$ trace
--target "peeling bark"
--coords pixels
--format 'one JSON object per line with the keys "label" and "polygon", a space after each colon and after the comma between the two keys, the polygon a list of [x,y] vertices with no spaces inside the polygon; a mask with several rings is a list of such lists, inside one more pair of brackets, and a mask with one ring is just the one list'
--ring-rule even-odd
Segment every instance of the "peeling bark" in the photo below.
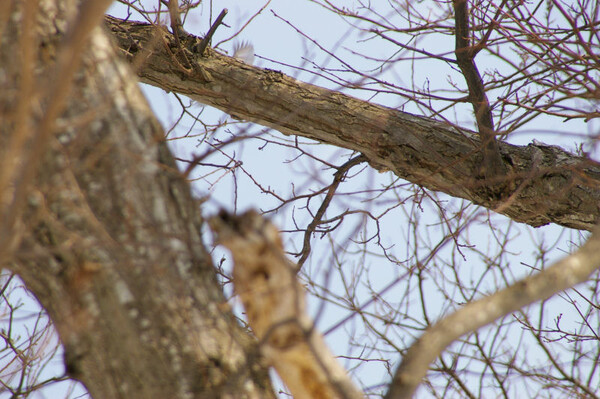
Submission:
{"label": "peeling bark", "polygon": [[[287,135],[297,135],[359,152],[365,155],[373,167],[380,171],[390,170],[399,177],[433,190],[468,200],[531,226],[540,226],[550,223],[589,231],[600,219],[600,164],[569,153],[559,147],[534,144],[519,146],[498,142],[499,149],[507,174],[497,181],[480,179],[478,171],[482,163],[481,142],[475,133],[427,118],[417,116],[360,100],[347,95],[298,81],[277,71],[253,67],[207,48],[204,58],[193,52],[199,38],[188,36],[183,42],[183,48],[178,47],[174,37],[165,28],[107,17],[106,22],[123,53],[134,66],[142,82],[185,95],[197,101],[220,109],[236,117],[271,127]],[[191,68],[185,68],[185,59],[193,60]],[[498,195],[495,189],[499,186],[507,188]],[[179,61],[178,52],[184,52],[186,57]]]}

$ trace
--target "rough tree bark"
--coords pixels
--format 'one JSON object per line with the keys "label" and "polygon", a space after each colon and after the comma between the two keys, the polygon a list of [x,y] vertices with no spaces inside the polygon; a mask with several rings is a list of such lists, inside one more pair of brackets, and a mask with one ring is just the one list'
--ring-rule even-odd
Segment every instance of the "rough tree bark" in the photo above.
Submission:
{"label": "rough tree bark", "polygon": [[[271,127],[285,134],[296,135],[360,152],[366,156],[373,167],[381,171],[391,170],[399,177],[428,188],[466,199],[534,227],[552,223],[589,231],[600,219],[600,165],[588,159],[571,154],[555,146],[532,144],[523,147],[498,142],[507,173],[500,181],[482,180],[478,173],[482,164],[479,138],[474,132],[360,100],[341,93],[300,82],[277,71],[253,67],[209,49],[203,58],[193,52],[199,39],[189,35],[185,50],[178,47],[174,38],[165,28],[107,17],[106,21],[124,54],[133,62],[140,80],[168,91],[183,94],[202,103],[218,108],[236,117]],[[498,183],[509,189],[500,196],[494,188]]]}
{"label": "rough tree bark", "polygon": [[[235,322],[218,284],[212,263],[202,244],[200,228],[202,221],[197,207],[162,138],[164,134],[139,90],[136,78],[121,60],[103,29],[83,26],[85,19],[71,10],[78,10],[76,1],[5,1],[0,18],[0,89],[0,162],[2,265],[18,273],[50,315],[64,345],[68,375],[81,380],[94,398],[189,398],[196,397],[263,398],[274,397],[266,370],[256,353],[254,339]],[[74,49],[69,47],[77,35],[64,35],[75,26],[90,36],[76,72],[67,78],[55,61]],[[64,104],[58,118],[48,118],[48,109]],[[72,54],[66,65],[75,66],[80,56]],[[35,156],[35,148],[41,148],[39,160]],[[52,82],[65,82],[59,88]]]}

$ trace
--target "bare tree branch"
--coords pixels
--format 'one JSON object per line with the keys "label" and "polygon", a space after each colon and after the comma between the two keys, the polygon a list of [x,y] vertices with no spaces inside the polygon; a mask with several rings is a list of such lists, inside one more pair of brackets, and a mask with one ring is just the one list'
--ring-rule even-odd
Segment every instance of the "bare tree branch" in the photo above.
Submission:
{"label": "bare tree branch", "polygon": [[299,254],[300,256],[296,266],[298,272],[310,254],[311,249],[310,240],[318,225],[322,223],[322,219],[334,195],[336,190],[345,177],[349,170],[354,166],[366,160],[362,155],[358,155],[340,166],[334,175],[334,179],[327,191],[325,198],[313,218],[310,224],[308,225],[304,234],[303,246]]}
{"label": "bare tree branch", "polygon": [[[394,360],[408,352],[395,390],[413,389],[420,382],[432,395],[470,397],[541,391],[560,397],[594,396],[598,385],[600,273],[596,272],[584,285],[498,320],[493,326],[469,333],[487,320],[586,277],[574,272],[572,257],[502,292],[519,275],[545,270],[561,251],[570,253],[589,234],[557,228],[536,231],[462,201],[432,192],[418,184],[469,200],[535,226],[552,222],[588,230],[598,221],[600,168],[595,162],[546,144],[514,146],[499,142],[494,150],[503,173],[493,175],[481,126],[478,133],[370,103],[298,81],[275,71],[253,67],[199,46],[199,38],[186,33],[182,25],[200,1],[153,2],[119,1],[148,22],[161,24],[169,9],[174,29],[107,19],[131,68],[121,61],[106,34],[94,27],[102,13],[99,9],[77,17],[75,3],[100,8],[104,2],[52,0],[0,0],[0,245],[2,266],[21,276],[0,287],[3,355],[14,359],[1,370],[1,387],[18,397],[50,383],[79,379],[94,398],[274,398],[261,348],[298,397],[362,397],[328,351],[304,308],[304,289],[318,301],[317,321],[347,344],[340,355],[366,395],[382,395],[391,378]],[[558,0],[544,2],[470,1],[453,25],[452,3],[388,2],[336,9],[330,0],[311,0],[352,24],[347,41],[356,33],[364,37],[350,46],[327,48],[294,21],[275,14],[336,65],[304,57],[314,74],[342,87],[393,100],[405,98],[425,115],[456,118],[479,97],[490,113],[477,122],[508,139],[536,116],[585,120],[598,116],[598,1],[584,0],[571,7]],[[254,213],[212,219],[236,258],[232,279],[224,255],[216,271],[202,241],[206,230],[199,212],[218,203],[236,209],[253,201],[252,188],[268,198],[260,206],[282,220],[290,248],[302,247],[302,285],[284,254],[276,229]],[[180,174],[164,142],[165,135],[140,92],[132,69],[147,82],[193,98],[176,104],[174,124],[167,140],[198,140],[201,155],[179,155],[190,167]],[[10,287],[23,281],[44,308],[31,313],[36,325],[23,340],[16,337],[20,316]],[[291,134],[350,149],[334,151],[224,117],[212,121],[195,100]],[[294,180],[271,181],[264,158],[248,159],[249,151],[281,157],[275,146],[289,154]],[[57,346],[47,352],[43,336],[52,334],[45,311],[62,339],[65,367],[49,378],[40,373],[44,364],[55,364]],[[450,69],[446,83],[419,86],[420,57]],[[451,46],[421,48],[422,38],[455,38],[457,26],[462,32],[455,50],[468,52],[461,76]],[[231,312],[228,284],[234,281],[259,343]],[[396,175],[377,176],[367,166],[345,180],[349,167],[364,160],[380,171],[392,170]],[[597,151],[597,138],[591,130],[581,141],[581,150]],[[380,55],[365,50],[373,40],[391,51]],[[465,88],[454,83],[456,76],[476,81]],[[192,180],[201,200],[193,198],[186,180]],[[225,188],[231,199],[217,193]]]}
{"label": "bare tree branch", "polygon": [[[506,215],[517,221],[536,226],[552,223],[589,231],[600,219],[600,166],[595,162],[569,153],[557,147],[533,144],[522,146],[499,143],[503,161],[509,172],[501,180],[480,180],[478,173],[482,161],[480,140],[475,133],[446,124],[363,101],[340,93],[297,81],[279,72],[250,66],[213,51],[206,57],[196,57],[194,72],[182,75],[169,56],[168,46],[176,46],[174,39],[168,31],[159,31],[167,46],[147,46],[158,27],[107,17],[106,21],[124,54],[132,61],[140,57],[144,58],[137,72],[143,82],[185,95],[202,103],[213,106],[238,117],[274,128],[285,134],[301,136],[360,152],[366,156],[372,166],[380,171],[391,170],[399,177],[426,187],[468,200]],[[494,185],[508,183],[515,188],[500,197],[494,193]]]}
{"label": "bare tree branch", "polygon": [[469,9],[467,0],[453,0],[455,15],[455,36],[456,44],[455,53],[458,65],[463,73],[468,87],[469,95],[468,99],[472,104],[479,133],[481,137],[483,161],[481,167],[481,174],[487,179],[498,178],[505,175],[507,169],[502,159],[495,135],[495,129],[491,110],[482,79],[474,60],[477,51],[473,45],[470,33]]}
{"label": "bare tree branch", "polygon": [[546,299],[559,292],[563,291],[587,280],[592,273],[600,267],[600,227],[598,227],[584,245],[576,252],[557,262],[548,268],[489,296],[470,303],[436,323],[421,336],[408,350],[395,374],[385,399],[407,399],[412,397],[414,392],[425,376],[431,362],[435,360],[447,346],[465,334],[476,330],[503,316],[521,309],[534,302]]}

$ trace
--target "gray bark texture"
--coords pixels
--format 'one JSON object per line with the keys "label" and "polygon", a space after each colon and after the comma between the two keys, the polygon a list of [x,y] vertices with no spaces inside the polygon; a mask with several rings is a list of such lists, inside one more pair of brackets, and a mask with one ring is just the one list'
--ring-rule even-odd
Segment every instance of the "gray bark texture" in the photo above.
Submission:
{"label": "gray bark texture", "polygon": [[375,169],[382,171],[390,170],[399,177],[427,188],[465,199],[521,222],[537,227],[550,223],[589,231],[600,219],[600,164],[567,152],[556,146],[533,144],[519,146],[499,142],[499,149],[507,174],[495,180],[482,178],[479,172],[483,163],[480,140],[474,132],[357,99],[341,93],[298,81],[277,71],[254,67],[209,49],[201,56],[196,51],[199,38],[190,35],[178,46],[173,35],[165,28],[107,17],[106,22],[121,50],[134,67],[142,82],[187,96],[197,101],[220,109],[236,117],[270,127],[288,135],[297,135],[363,153]]}
{"label": "gray bark texture", "polygon": [[[274,398],[266,367],[257,355],[255,340],[234,319],[222,293],[211,260],[202,243],[199,204],[191,197],[189,185],[177,170],[163,139],[164,134],[149,108],[130,69],[117,54],[105,30],[83,25],[87,23],[76,2],[48,1],[5,1],[0,12],[0,183],[0,257],[3,265],[18,273],[49,314],[64,345],[67,374],[83,382],[93,398]],[[85,32],[87,36],[79,55],[71,47]],[[74,68],[74,73],[66,75],[67,68]],[[54,119],[50,110],[58,111]]]}

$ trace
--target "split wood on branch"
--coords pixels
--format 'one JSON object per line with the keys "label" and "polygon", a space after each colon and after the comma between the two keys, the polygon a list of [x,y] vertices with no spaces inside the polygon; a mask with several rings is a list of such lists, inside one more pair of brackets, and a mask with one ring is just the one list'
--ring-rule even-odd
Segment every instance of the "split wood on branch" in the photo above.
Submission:
{"label": "split wood on branch", "polygon": [[277,228],[254,210],[237,216],[222,211],[208,221],[217,237],[217,241],[231,251],[234,265],[233,272],[234,287],[244,306],[249,325],[259,341],[261,352],[274,367],[295,399],[329,398],[334,399],[364,399],[362,392],[355,386],[344,369],[337,361],[326,345],[323,337],[316,329],[306,310],[305,293],[296,276],[296,266],[286,257]]}
{"label": "split wood on branch", "polygon": [[[169,46],[176,46],[173,36],[165,29],[147,24],[122,20],[108,16],[106,21],[124,55],[138,67],[136,71],[142,82],[185,95],[196,101],[212,106],[243,119],[273,128],[287,135],[297,135],[365,154],[371,166],[380,171],[390,170],[399,177],[427,188],[469,200],[476,204],[501,213],[517,221],[536,226],[552,223],[589,231],[600,219],[600,165],[592,160],[572,154],[558,147],[532,143],[524,147],[498,142],[501,159],[507,171],[506,175],[492,179],[480,179],[482,161],[480,137],[472,131],[364,101],[341,93],[298,81],[277,71],[254,67],[207,48],[205,56],[194,57],[196,63],[192,73],[182,76],[165,45],[151,46],[152,38],[157,29]],[[503,182],[510,182],[511,189],[501,195],[495,192],[494,186]]]}

